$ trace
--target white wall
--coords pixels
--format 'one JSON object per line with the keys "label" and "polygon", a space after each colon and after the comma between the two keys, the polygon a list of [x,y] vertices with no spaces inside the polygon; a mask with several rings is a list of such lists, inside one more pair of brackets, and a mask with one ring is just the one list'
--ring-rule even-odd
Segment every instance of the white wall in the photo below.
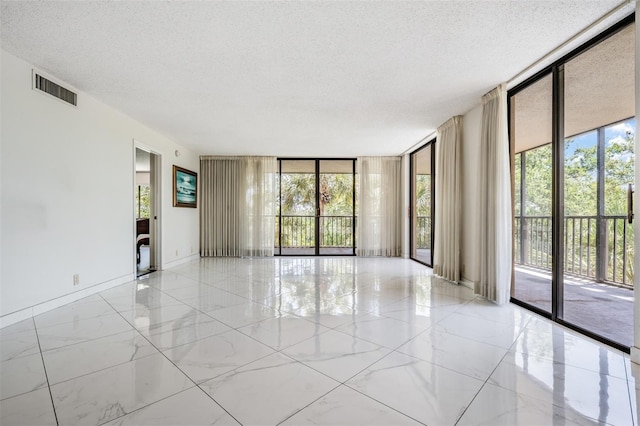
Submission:
{"label": "white wall", "polygon": [[[134,182],[133,139],[162,154],[162,261],[164,265],[198,252],[199,222],[197,209],[173,208],[171,175],[172,163],[198,172],[199,165],[198,156],[154,131],[83,93],[79,93],[78,109],[31,88],[31,65],[2,50],[1,69],[1,242],[0,321],[36,311],[35,305],[98,291],[97,285],[131,279],[134,271]],[[73,286],[72,276],[80,273],[80,286]],[[180,149],[181,156],[176,158],[173,152]]]}
{"label": "white wall", "polygon": [[461,252],[462,278],[464,284],[469,285],[474,284],[478,278],[478,255],[477,250],[478,244],[479,224],[477,219],[478,193],[478,186],[481,134],[482,104],[467,112],[463,117],[462,162],[462,231]]}

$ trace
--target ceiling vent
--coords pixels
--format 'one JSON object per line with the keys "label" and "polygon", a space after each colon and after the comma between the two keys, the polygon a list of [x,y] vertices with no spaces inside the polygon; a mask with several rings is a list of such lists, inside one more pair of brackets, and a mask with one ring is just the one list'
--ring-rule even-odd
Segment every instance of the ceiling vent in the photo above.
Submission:
{"label": "ceiling vent", "polygon": [[74,106],[77,106],[77,94],[69,90],[46,78],[34,71],[34,88],[46,93]]}

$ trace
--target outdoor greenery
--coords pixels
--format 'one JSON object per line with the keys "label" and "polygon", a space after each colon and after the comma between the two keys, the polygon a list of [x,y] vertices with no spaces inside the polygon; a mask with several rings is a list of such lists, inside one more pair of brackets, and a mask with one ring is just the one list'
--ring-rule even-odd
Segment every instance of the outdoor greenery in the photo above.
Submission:
{"label": "outdoor greenery", "polygon": [[[565,226],[564,232],[565,254],[565,271],[578,275],[595,276],[597,220],[598,210],[598,157],[597,130],[565,140],[564,149],[564,204]],[[607,259],[606,280],[620,282],[633,283],[633,227],[625,224],[627,205],[627,185],[634,182],[634,150],[635,136],[634,121],[629,120],[604,128],[604,196],[602,210],[604,218],[600,224],[606,229],[605,255]],[[546,265],[551,255],[551,244],[544,244],[549,239],[552,203],[552,153],[550,143],[525,152],[524,176],[525,206],[520,205],[520,187],[518,183],[522,179],[521,160],[522,152],[515,155],[515,211],[518,218],[523,207],[526,216],[528,252],[525,259],[519,259],[520,253],[516,249],[516,261],[541,266]],[[516,235],[516,243],[520,245],[520,235]],[[517,219],[516,226],[518,232],[521,223]],[[626,268],[622,260],[626,255]]]}
{"label": "outdoor greenery", "polygon": [[138,218],[150,218],[150,186],[146,185],[138,185],[135,196],[135,211]]}
{"label": "outdoor greenery", "polygon": [[[280,198],[280,206],[282,214],[282,226],[281,241],[282,247],[315,247],[315,236],[314,232],[315,222],[316,196],[316,176],[312,173],[282,173],[279,190]],[[319,210],[321,218],[320,223],[320,246],[325,247],[349,247],[353,245],[353,174],[320,173]],[[277,224],[281,218],[276,218]]]}
{"label": "outdoor greenery", "polygon": [[431,206],[432,202],[431,185],[431,175],[424,174],[416,175],[415,185],[416,221],[416,249],[429,249],[431,246]]}

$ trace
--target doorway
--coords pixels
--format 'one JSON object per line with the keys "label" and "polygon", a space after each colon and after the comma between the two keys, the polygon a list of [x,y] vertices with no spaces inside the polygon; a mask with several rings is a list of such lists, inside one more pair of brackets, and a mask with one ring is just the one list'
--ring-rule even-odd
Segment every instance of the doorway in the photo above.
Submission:
{"label": "doorway", "polygon": [[433,231],[435,199],[434,195],[435,183],[434,167],[435,157],[435,138],[422,147],[411,153],[410,158],[410,186],[411,202],[410,206],[411,218],[410,242],[411,258],[432,268],[433,250]]}
{"label": "doorway", "polygon": [[633,288],[634,230],[632,201],[635,170],[634,150],[636,129],[634,64],[635,26],[627,19],[509,92],[510,134],[513,161],[514,213],[514,274],[512,300],[565,325],[627,352],[633,342]]}
{"label": "doorway", "polygon": [[160,209],[160,155],[135,145],[135,183],[134,194],[135,218],[134,245],[136,272],[137,278],[157,270],[159,263],[159,234],[158,217]]}
{"label": "doorway", "polygon": [[355,177],[355,159],[278,159],[279,170],[277,182],[277,206],[275,246],[275,255],[355,255],[355,226],[356,222]]}

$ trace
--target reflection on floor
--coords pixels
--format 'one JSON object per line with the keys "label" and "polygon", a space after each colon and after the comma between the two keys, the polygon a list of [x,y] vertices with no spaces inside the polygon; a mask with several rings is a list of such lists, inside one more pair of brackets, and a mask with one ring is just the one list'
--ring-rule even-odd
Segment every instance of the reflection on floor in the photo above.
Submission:
{"label": "reflection on floor", "polygon": [[432,425],[505,424],[590,424],[600,422],[626,426],[637,422],[640,367],[630,363],[628,356],[552,323],[514,305],[497,306],[473,295],[471,290],[433,277],[430,268],[402,258],[324,258],[202,259],[122,285],[0,330],[1,365],[0,424],[186,424],[327,424]]}
{"label": "reflection on floor", "polygon": [[[589,281],[579,278],[565,277],[564,298],[564,320],[589,330],[628,347],[633,346],[633,319],[634,297],[633,290]],[[551,277],[548,272],[520,267],[516,267],[515,274],[515,288],[514,297],[549,312],[551,311]]]}
{"label": "reflection on floor", "polygon": [[140,255],[140,261],[137,265],[136,269],[138,278],[139,277],[154,271],[150,267],[150,246],[144,245],[139,247]]}

